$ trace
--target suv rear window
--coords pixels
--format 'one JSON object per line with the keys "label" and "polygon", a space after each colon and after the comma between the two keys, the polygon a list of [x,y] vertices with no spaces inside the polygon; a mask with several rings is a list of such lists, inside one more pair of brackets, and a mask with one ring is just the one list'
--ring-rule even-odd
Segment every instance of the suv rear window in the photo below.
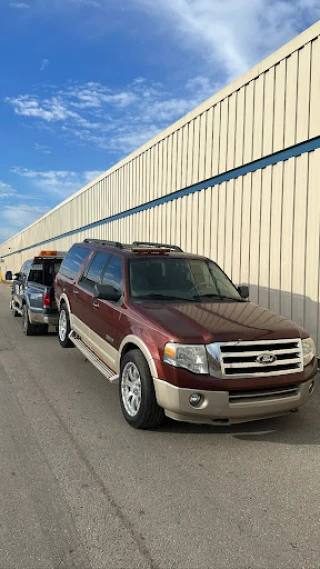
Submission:
{"label": "suv rear window", "polygon": [[90,251],[89,249],[81,247],[77,247],[75,246],[70,249],[61,265],[60,269],[60,273],[64,276],[70,279],[74,280],[82,265],[84,261],[87,257]]}

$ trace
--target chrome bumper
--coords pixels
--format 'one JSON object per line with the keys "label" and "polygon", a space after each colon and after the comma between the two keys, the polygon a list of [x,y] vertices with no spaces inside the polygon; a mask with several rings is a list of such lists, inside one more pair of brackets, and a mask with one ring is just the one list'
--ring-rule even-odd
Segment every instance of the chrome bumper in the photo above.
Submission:
{"label": "chrome bumper", "polygon": [[29,310],[28,312],[29,314],[30,323],[33,324],[43,325],[45,324],[51,326],[57,327],[58,325],[59,320],[59,316],[60,315],[56,314],[49,315],[41,313],[36,313]]}

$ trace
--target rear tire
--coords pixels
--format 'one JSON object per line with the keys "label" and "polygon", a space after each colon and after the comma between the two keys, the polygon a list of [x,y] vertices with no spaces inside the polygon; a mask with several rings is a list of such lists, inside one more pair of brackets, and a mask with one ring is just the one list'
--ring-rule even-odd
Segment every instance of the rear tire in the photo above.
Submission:
{"label": "rear tire", "polygon": [[23,333],[27,336],[31,336],[36,334],[37,330],[37,326],[32,324],[31,323],[29,317],[28,310],[26,305],[23,306],[22,327]]}
{"label": "rear tire", "polygon": [[38,333],[41,335],[46,335],[48,334],[49,326],[46,324],[42,325],[38,325]]}
{"label": "rear tire", "polygon": [[69,335],[71,331],[69,315],[68,311],[65,305],[63,305],[60,311],[59,320],[58,335],[60,344],[62,348],[69,348],[74,347],[74,345],[69,338]]}
{"label": "rear tire", "polygon": [[140,350],[136,349],[129,352],[125,355],[121,363],[119,386],[120,405],[125,419],[131,426],[137,429],[151,429],[161,424],[164,418],[164,411],[159,406],[156,400],[153,382],[148,364]]}

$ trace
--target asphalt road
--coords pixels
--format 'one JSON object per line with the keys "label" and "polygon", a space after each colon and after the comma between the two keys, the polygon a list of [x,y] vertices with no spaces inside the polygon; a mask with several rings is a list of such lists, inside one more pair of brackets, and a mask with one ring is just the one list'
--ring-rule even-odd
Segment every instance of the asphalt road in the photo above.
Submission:
{"label": "asphalt road", "polygon": [[117,386],[109,384],[76,349],[61,350],[56,336],[26,338],[22,335],[20,318],[12,318],[9,308],[9,289],[1,285],[0,295],[0,569],[314,569],[320,567],[320,474],[320,390],[304,411],[274,420],[221,429],[177,423],[168,420],[158,431],[137,431],[127,426],[120,412]]}

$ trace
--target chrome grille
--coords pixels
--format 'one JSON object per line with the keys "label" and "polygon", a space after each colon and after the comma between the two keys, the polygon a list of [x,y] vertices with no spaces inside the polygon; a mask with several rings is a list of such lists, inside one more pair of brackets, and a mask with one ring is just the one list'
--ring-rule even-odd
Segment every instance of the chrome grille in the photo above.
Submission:
{"label": "chrome grille", "polygon": [[[220,356],[221,372],[224,377],[263,377],[285,375],[297,373],[303,371],[302,348],[301,339],[290,339],[288,340],[245,341],[231,342],[220,344]],[[274,359],[274,361],[265,361],[263,360]],[[259,356],[261,361],[258,361]]]}
{"label": "chrome grille", "polygon": [[299,396],[300,390],[300,385],[292,385],[276,388],[271,388],[252,391],[233,391],[229,393],[229,400],[230,404],[234,404],[247,403],[258,401],[271,401],[275,399],[282,399],[290,397],[295,397]]}

